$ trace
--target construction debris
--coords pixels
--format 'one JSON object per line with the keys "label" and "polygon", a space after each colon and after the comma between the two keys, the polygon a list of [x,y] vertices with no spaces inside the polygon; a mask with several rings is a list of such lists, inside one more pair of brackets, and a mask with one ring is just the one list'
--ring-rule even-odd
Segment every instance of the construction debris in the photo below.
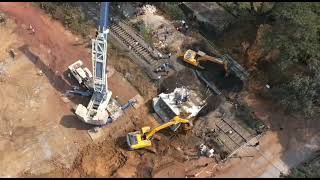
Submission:
{"label": "construction debris", "polygon": [[156,13],[157,10],[155,6],[148,4],[146,5],[145,5],[141,8],[142,12],[142,14],[152,14]]}
{"label": "construction debris", "polygon": [[214,149],[211,149],[205,145],[204,144],[200,144],[199,148],[200,150],[200,155],[206,156],[210,158],[213,157],[214,157],[214,151],[215,153]]}
{"label": "construction debris", "polygon": [[101,136],[102,138],[104,134],[101,128],[97,127],[90,129],[87,131],[89,135],[92,140],[93,141],[94,141],[100,138]]}
{"label": "construction debris", "polygon": [[127,104],[122,105],[121,108],[122,110],[126,110],[127,109],[130,107],[134,107],[134,104],[138,103],[136,102],[138,101],[134,99],[130,99]]}

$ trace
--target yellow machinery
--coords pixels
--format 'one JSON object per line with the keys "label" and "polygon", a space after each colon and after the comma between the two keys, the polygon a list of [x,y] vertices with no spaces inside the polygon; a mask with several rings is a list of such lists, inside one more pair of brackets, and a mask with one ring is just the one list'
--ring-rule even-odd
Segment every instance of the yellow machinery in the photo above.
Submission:
{"label": "yellow machinery", "polygon": [[151,130],[152,129],[148,126],[142,128],[141,131],[137,131],[133,132],[127,134],[127,143],[129,147],[131,150],[135,149],[139,149],[149,147],[151,146],[151,140],[154,134],[159,131],[163,129],[167,128],[173,125],[176,125],[180,123],[190,123],[189,120],[180,118],[179,116],[175,116],[172,120]]}
{"label": "yellow machinery", "polygon": [[204,52],[200,51],[196,52],[190,49],[188,50],[187,50],[183,56],[183,61],[184,61],[194,66],[198,67],[202,69],[204,69],[205,68],[200,65],[201,60],[202,61],[208,61],[223,65],[226,72],[226,77],[229,73],[229,64],[227,60],[223,58],[219,58],[210,56],[205,54]]}
{"label": "yellow machinery", "polygon": [[202,61],[208,61],[223,65],[226,72],[226,76],[228,76],[231,71],[235,73],[236,76],[242,80],[246,80],[248,78],[249,74],[240,64],[229,55],[225,54],[220,57],[212,57],[201,51],[196,52],[190,49],[188,49],[184,54],[180,56],[181,59],[187,63],[200,68],[203,69],[205,68],[200,65],[201,60]]}

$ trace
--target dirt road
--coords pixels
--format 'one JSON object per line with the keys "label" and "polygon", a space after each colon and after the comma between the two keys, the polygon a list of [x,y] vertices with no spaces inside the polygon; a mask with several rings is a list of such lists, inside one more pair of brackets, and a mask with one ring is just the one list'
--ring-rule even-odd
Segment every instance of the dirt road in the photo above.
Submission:
{"label": "dirt road", "polygon": [[[5,35],[0,37],[0,41],[6,42],[0,45],[1,62],[2,72],[0,76],[0,95],[1,99],[0,110],[0,132],[1,136],[0,145],[0,177],[16,177],[26,172],[35,173],[44,173],[52,170],[55,166],[50,162],[54,159],[57,163],[61,163],[68,167],[71,165],[76,155],[78,148],[85,144],[89,139],[87,135],[83,133],[86,126],[80,123],[77,127],[73,126],[66,128],[63,123],[63,117],[71,114],[70,110],[71,106],[63,102],[60,96],[53,87],[48,79],[44,76],[39,75],[39,70],[25,54],[16,50],[17,56],[13,59],[9,56],[8,49],[16,49],[26,43],[18,34],[12,33],[17,26],[14,22],[9,19],[6,25],[0,27],[0,33]],[[69,120],[76,122],[76,118],[70,116]]]}
{"label": "dirt road", "polygon": [[[69,63],[77,59],[82,59],[88,66],[90,61],[91,52],[82,45],[77,45],[77,43],[81,43],[80,38],[72,34],[68,31],[58,22],[52,20],[38,8],[31,3],[16,2],[14,3],[10,2],[8,3],[2,2],[0,5],[0,10],[6,14],[14,18],[18,26],[14,33],[21,35],[25,42],[27,42],[33,48],[37,49],[46,48],[48,52],[46,54],[52,54],[52,58],[55,59],[50,61],[50,67],[56,70],[61,71],[67,68]],[[34,36],[30,31],[26,30],[30,26],[30,23],[35,30]]]}

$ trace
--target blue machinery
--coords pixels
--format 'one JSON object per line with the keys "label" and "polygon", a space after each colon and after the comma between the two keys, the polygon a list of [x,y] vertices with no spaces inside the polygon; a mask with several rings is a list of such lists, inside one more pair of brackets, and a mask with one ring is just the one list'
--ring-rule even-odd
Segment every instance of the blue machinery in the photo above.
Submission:
{"label": "blue machinery", "polygon": [[100,20],[98,30],[98,34],[96,39],[92,39],[92,50],[93,86],[94,91],[89,103],[87,107],[85,107],[81,104],[77,105],[75,113],[80,119],[86,123],[90,124],[99,125],[106,124],[109,115],[107,110],[107,106],[111,98],[112,92],[108,90],[106,74],[107,56],[107,37],[109,30],[109,2],[102,2],[101,5]]}

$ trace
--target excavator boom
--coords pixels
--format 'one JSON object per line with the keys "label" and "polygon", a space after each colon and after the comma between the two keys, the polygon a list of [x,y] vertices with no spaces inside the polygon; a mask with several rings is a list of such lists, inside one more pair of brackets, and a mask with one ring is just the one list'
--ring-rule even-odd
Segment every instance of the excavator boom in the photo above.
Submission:
{"label": "excavator boom", "polygon": [[173,125],[175,125],[181,123],[189,123],[189,120],[183,119],[178,116],[176,116],[171,120],[173,121],[170,121],[153,129],[147,134],[146,139],[149,140],[151,139],[154,134],[161,130],[169,127]]}
{"label": "excavator boom", "polygon": [[215,57],[207,55],[205,55],[200,57],[196,60],[201,61],[208,61],[219,64],[223,65],[227,75],[229,71],[228,62],[228,61]]}

